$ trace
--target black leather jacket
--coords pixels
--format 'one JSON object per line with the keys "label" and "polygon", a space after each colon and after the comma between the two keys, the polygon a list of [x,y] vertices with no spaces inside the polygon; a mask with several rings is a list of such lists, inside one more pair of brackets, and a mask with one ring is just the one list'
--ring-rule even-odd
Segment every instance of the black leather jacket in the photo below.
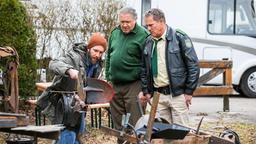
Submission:
{"label": "black leather jacket", "polygon": [[[166,64],[170,85],[170,90],[173,96],[177,96],[181,94],[188,94],[192,95],[197,85],[198,80],[200,71],[198,63],[198,59],[191,41],[189,37],[186,34],[179,31],[174,31],[172,28],[168,27],[166,38]],[[142,68],[141,74],[142,86],[142,90],[144,94],[153,94],[154,88],[153,84],[152,63],[152,53],[153,41],[150,35],[146,40],[143,53]]]}

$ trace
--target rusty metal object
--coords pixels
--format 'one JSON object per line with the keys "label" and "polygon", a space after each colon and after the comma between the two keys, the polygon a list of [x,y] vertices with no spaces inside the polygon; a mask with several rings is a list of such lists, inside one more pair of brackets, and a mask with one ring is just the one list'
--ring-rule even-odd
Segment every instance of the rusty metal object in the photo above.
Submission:
{"label": "rusty metal object", "polygon": [[86,93],[86,103],[88,104],[92,104],[109,103],[111,101],[114,95],[114,90],[112,86],[108,83],[105,81],[99,79],[93,78],[87,78],[87,85],[84,89],[84,90]]}
{"label": "rusty metal object", "polygon": [[9,69],[8,67],[9,72],[10,82],[10,94],[9,101],[8,101],[10,105],[11,111],[17,113],[19,108],[19,99],[18,82],[17,65],[15,62],[10,62],[9,65]]}
{"label": "rusty metal object", "polygon": [[124,133],[121,137],[121,132],[117,130],[116,130],[103,126],[102,125],[100,129],[105,133],[109,135],[111,135],[123,140],[127,141],[134,144],[138,143],[138,139],[134,136],[129,135]]}
{"label": "rusty metal object", "polygon": [[234,144],[234,143],[225,139],[219,137],[213,136],[211,136],[209,140],[209,144]]}
{"label": "rusty metal object", "polygon": [[10,56],[17,55],[17,51],[13,48],[9,47],[0,47],[0,57],[6,57]]}
{"label": "rusty metal object", "polygon": [[199,132],[202,122],[204,118],[203,116],[200,121],[196,130],[196,134],[199,134]]}
{"label": "rusty metal object", "polygon": [[8,47],[0,47],[0,58],[11,57],[12,57],[10,60],[6,61],[6,68],[4,71],[3,84],[4,90],[2,97],[3,95],[3,99],[4,111],[7,112],[13,112],[17,113],[18,112],[19,102],[19,96],[18,79],[18,75],[17,68],[19,64],[19,57],[17,52],[14,48]]}

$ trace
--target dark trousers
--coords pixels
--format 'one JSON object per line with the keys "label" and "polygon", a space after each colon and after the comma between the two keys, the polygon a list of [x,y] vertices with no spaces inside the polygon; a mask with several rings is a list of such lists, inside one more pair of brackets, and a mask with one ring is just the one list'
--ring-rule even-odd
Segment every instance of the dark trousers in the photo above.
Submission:
{"label": "dark trousers", "polygon": [[[125,114],[130,113],[131,115],[129,121],[130,124],[134,126],[138,120],[142,115],[142,114],[139,109],[139,105],[140,105],[138,97],[138,95],[141,90],[141,83],[140,81],[136,81],[131,83],[125,84],[117,84],[119,85],[113,84],[113,87],[115,91],[115,95],[112,100],[110,104],[111,109],[111,113],[115,129],[120,130],[122,129],[121,121],[122,119],[122,115]],[[118,139],[118,143],[121,143],[120,139],[119,141]]]}

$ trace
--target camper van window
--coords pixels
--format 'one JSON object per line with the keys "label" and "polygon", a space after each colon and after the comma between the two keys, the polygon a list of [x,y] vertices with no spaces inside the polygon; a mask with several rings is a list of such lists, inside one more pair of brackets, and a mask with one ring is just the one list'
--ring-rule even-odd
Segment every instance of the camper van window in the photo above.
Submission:
{"label": "camper van window", "polygon": [[254,19],[256,16],[256,10],[255,12],[256,2],[255,4],[256,0],[251,0],[251,3],[252,15]]}
{"label": "camper van window", "polygon": [[[225,33],[227,34],[231,34],[233,33],[234,13],[234,0],[228,0],[230,1],[224,0],[209,0],[209,15],[208,17],[210,22],[212,23],[208,23],[209,32],[215,34],[221,34]],[[227,30],[228,28],[228,32]]]}
{"label": "camper van window", "polygon": [[209,0],[208,21],[208,31],[212,34],[234,35],[242,35],[255,36],[256,34],[256,27],[255,6],[255,0]]}

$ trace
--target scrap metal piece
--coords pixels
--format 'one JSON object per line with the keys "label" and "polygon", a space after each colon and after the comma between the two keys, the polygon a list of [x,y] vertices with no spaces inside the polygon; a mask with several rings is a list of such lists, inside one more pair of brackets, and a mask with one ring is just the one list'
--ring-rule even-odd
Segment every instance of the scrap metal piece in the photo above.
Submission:
{"label": "scrap metal piece", "polygon": [[113,129],[103,126],[102,125],[100,129],[105,133],[109,135],[115,136],[116,137],[125,141],[128,141],[133,144],[137,144],[138,143],[138,139],[134,136],[129,135],[124,133],[121,137],[121,132],[117,130]]}
{"label": "scrap metal piece", "polygon": [[200,126],[201,128],[202,121],[204,118],[203,116],[200,121],[196,130],[196,134],[199,134]]}

